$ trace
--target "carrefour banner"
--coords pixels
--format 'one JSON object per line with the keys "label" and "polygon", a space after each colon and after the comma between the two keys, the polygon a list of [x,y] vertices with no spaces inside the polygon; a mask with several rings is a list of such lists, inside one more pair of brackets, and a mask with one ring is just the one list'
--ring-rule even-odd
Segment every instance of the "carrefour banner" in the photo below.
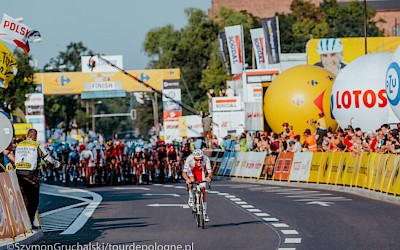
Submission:
{"label": "carrefour banner", "polygon": [[268,63],[267,59],[268,59],[266,52],[266,43],[265,36],[264,32],[262,28],[257,28],[259,29],[252,29],[250,30],[253,47],[254,52],[256,61],[257,69],[267,69],[268,67]]}
{"label": "carrefour banner", "polygon": [[243,29],[242,25],[235,25],[237,26],[233,26],[225,27],[226,39],[227,37],[228,50],[230,58],[231,66],[231,73],[234,74],[239,74],[243,72],[244,62],[245,64],[244,52],[244,48]]}
{"label": "carrefour banner", "polygon": [[264,30],[267,42],[267,46],[268,60],[270,64],[275,64],[280,63],[280,51],[279,47],[280,47],[278,38],[279,34],[277,18],[275,17],[271,17],[273,18],[267,18],[261,19],[261,23]]}
{"label": "carrefour banner", "polygon": [[[51,73],[36,73],[34,76],[34,84],[42,84],[43,92],[44,95],[57,95],[80,94],[85,91],[85,85],[91,87],[90,91],[109,91],[116,86],[120,87],[127,92],[146,92],[153,91],[142,84],[121,72],[94,73],[68,72],[53,72]],[[127,71],[131,74],[160,92],[163,88],[163,82],[167,80],[175,80],[180,79],[180,69],[161,69],[159,70],[143,70]]]}
{"label": "carrefour banner", "polygon": [[243,165],[241,173],[240,171],[240,176],[247,177],[259,177],[263,168],[264,160],[266,156],[266,152],[246,152],[244,160],[245,162]]}

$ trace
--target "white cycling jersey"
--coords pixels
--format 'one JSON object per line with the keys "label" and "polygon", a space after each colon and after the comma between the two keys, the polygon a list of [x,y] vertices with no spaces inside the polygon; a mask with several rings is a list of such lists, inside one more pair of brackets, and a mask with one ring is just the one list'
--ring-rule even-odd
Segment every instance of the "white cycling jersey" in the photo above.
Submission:
{"label": "white cycling jersey", "polygon": [[[185,162],[183,172],[187,172],[187,174],[190,178],[190,176],[194,176],[196,181],[204,181],[205,179],[205,175],[204,170],[207,170],[208,173],[211,173],[212,171],[210,160],[208,156],[203,155],[203,159],[202,163],[199,163],[194,160],[194,158],[193,154],[192,154],[187,157],[187,158]],[[205,187],[205,185],[203,182],[202,185],[203,183]]]}

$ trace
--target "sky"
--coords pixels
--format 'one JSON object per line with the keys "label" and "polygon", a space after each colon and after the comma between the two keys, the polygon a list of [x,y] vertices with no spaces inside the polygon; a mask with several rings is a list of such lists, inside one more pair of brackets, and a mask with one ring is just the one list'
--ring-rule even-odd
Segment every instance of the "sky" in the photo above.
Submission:
{"label": "sky", "polygon": [[[61,51],[66,51],[66,46],[72,42],[82,42],[84,46],[98,54],[123,56],[124,70],[136,70],[145,69],[148,62],[148,58],[143,51],[143,43],[147,32],[154,28],[161,27],[169,24],[173,25],[175,29],[179,29],[187,25],[187,19],[184,9],[192,7],[197,8],[207,12],[211,5],[211,0],[80,0],[69,0],[65,1],[55,0],[1,0],[1,18],[4,13],[14,18],[22,17],[24,24],[41,33],[42,41],[38,43],[30,43],[30,53],[38,62],[38,69],[42,69],[45,64],[49,62],[51,58],[56,58]],[[7,45],[11,51],[16,47]]]}

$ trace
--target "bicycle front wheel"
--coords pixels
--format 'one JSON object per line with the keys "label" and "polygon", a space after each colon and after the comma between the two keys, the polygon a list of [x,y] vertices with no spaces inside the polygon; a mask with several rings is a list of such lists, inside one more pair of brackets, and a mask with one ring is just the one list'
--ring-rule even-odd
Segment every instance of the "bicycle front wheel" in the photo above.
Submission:
{"label": "bicycle front wheel", "polygon": [[200,194],[199,199],[200,199],[199,201],[199,205],[198,216],[200,224],[199,227],[201,226],[203,230],[205,226],[204,215],[204,206],[202,194]]}

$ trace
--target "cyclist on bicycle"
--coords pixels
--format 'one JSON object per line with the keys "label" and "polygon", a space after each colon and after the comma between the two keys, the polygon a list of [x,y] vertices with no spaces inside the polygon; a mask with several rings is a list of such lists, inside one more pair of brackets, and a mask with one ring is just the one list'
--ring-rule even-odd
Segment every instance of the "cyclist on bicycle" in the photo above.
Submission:
{"label": "cyclist on bicycle", "polygon": [[[182,176],[186,181],[189,188],[189,196],[188,205],[193,207],[193,182],[198,181],[202,182],[203,181],[210,182],[212,177],[212,171],[210,161],[208,157],[204,155],[202,149],[195,149],[192,154],[188,156],[185,162],[183,171]],[[207,198],[205,190],[206,184],[204,183],[200,183],[201,187],[201,191],[203,195],[204,208],[205,218],[205,222],[209,222],[209,218],[207,214]],[[208,173],[207,178],[205,176],[205,169]]]}
{"label": "cyclist on bicycle", "polygon": [[176,168],[176,164],[179,162],[179,158],[178,151],[179,150],[175,149],[173,144],[169,144],[166,153],[167,157],[168,171],[168,177],[170,178],[173,172],[176,175],[172,177],[176,179],[178,178],[178,172]]}

